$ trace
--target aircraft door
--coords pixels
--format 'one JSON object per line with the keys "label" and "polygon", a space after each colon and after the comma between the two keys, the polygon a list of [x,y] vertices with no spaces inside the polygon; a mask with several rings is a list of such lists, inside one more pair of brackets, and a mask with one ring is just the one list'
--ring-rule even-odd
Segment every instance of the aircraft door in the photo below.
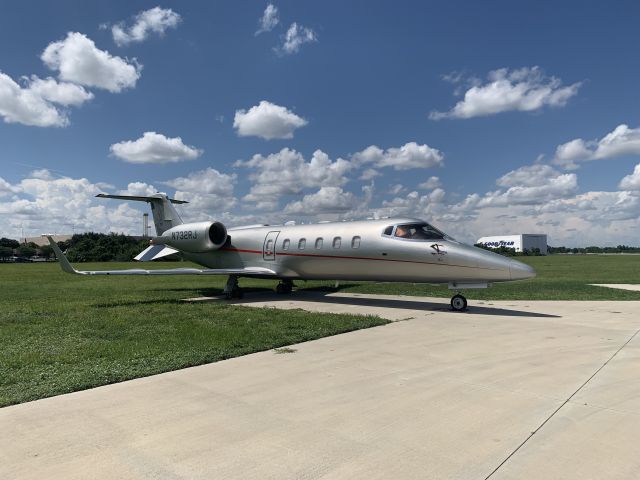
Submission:
{"label": "aircraft door", "polygon": [[276,244],[277,238],[280,232],[278,231],[271,231],[266,235],[263,246],[263,259],[267,261],[275,261],[275,254]]}

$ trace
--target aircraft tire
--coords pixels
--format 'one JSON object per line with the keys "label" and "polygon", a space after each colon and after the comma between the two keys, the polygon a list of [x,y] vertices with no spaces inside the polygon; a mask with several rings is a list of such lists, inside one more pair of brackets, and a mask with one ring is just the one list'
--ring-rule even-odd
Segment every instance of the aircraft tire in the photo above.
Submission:
{"label": "aircraft tire", "polygon": [[457,294],[452,297],[451,302],[451,306],[452,310],[457,311],[462,311],[466,310],[467,306],[467,301],[465,297],[459,294]]}
{"label": "aircraft tire", "polygon": [[226,299],[228,300],[237,299],[241,299],[244,297],[244,293],[242,289],[240,288],[236,288],[232,290],[232,291],[224,293]]}
{"label": "aircraft tire", "polygon": [[292,284],[286,283],[279,283],[276,287],[276,293],[279,294],[288,294],[292,293]]}

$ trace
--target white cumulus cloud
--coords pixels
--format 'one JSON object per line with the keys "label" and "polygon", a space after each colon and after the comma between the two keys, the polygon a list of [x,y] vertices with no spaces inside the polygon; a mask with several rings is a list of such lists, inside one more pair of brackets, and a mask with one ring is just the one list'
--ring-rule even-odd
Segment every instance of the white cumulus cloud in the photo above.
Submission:
{"label": "white cumulus cloud", "polygon": [[457,217],[448,217],[452,221],[468,220],[477,217],[478,211],[488,208],[504,207],[509,208],[517,206],[534,206],[547,204],[556,200],[572,198],[576,195],[578,187],[576,174],[562,174],[549,165],[535,164],[536,165],[525,166],[509,172],[498,179],[496,183],[501,189],[480,195],[476,193],[469,194],[463,201],[449,207],[448,213]]}
{"label": "white cumulus cloud", "polygon": [[32,74],[27,88],[47,101],[59,104],[65,106],[79,106],[88,101],[94,98],[93,93],[87,91],[82,86],[66,82],[59,82],[53,78],[49,77],[42,79]]}
{"label": "white cumulus cloud", "polygon": [[165,9],[157,6],[155,7],[138,13],[134,18],[134,23],[128,27],[122,22],[112,26],[111,30],[114,42],[119,46],[123,46],[135,42],[141,42],[145,40],[151,32],[163,35],[167,29],[177,27],[181,20],[181,16],[177,13],[170,9]]}
{"label": "white cumulus cloud", "polygon": [[107,203],[94,197],[103,189],[85,178],[54,177],[41,169],[29,175],[13,187],[18,192],[9,202],[0,202],[0,221],[10,230],[17,231],[18,226],[23,226],[26,234],[34,236],[46,232],[67,233],[87,231],[138,233],[140,229],[140,211],[132,208],[126,203]]}
{"label": "white cumulus cloud", "polygon": [[429,168],[443,165],[444,160],[444,156],[440,151],[425,144],[420,145],[415,142],[409,142],[398,148],[395,147],[384,150],[373,144],[360,152],[355,153],[352,158],[355,162],[362,165],[367,164],[372,164],[379,168],[388,167],[392,167],[396,170],[405,170],[417,168]]}
{"label": "white cumulus cloud", "polygon": [[637,164],[634,169],[633,173],[624,177],[620,182],[619,187],[624,190],[640,190],[640,164]]}
{"label": "white cumulus cloud", "polygon": [[190,173],[185,177],[179,177],[163,183],[178,190],[186,192],[217,195],[221,197],[229,197],[233,195],[234,185],[237,178],[237,174],[228,174],[222,173],[210,167],[204,170]]}
{"label": "white cumulus cloud", "polygon": [[[581,85],[581,81],[568,86],[563,86],[561,80],[555,77],[546,77],[538,66],[511,70],[504,68],[489,72],[487,83],[478,82],[465,92],[464,99],[460,101],[450,110],[446,112],[432,111],[429,118],[436,120],[447,118],[458,118],[465,119],[481,116],[486,116],[509,111],[536,111],[546,106],[553,107],[560,107],[565,105],[571,97],[575,96]],[[458,76],[454,81],[461,80]]]}
{"label": "white cumulus cloud", "polygon": [[127,185],[127,189],[118,191],[118,195],[144,196],[151,196],[159,191],[152,185],[142,182],[137,181],[135,182],[131,182]]}
{"label": "white cumulus cloud", "polygon": [[350,192],[345,192],[341,187],[322,187],[316,193],[305,195],[302,200],[289,203],[284,207],[284,212],[288,214],[296,214],[304,216],[315,215],[322,213],[341,213],[349,211],[357,205],[357,198]]}
{"label": "white cumulus cloud", "polygon": [[423,182],[418,185],[418,188],[425,190],[432,190],[441,186],[441,183],[439,177],[435,176],[431,176],[427,181]]}
{"label": "white cumulus cloud", "polygon": [[285,148],[278,152],[265,156],[257,154],[247,161],[237,161],[234,166],[239,167],[250,168],[252,172],[249,177],[253,184],[248,195],[243,198],[244,201],[259,204],[266,209],[276,208],[279,198],[283,195],[298,194],[306,188],[329,186],[341,187],[348,181],[346,173],[354,167],[349,161],[340,158],[334,161],[329,158],[327,154],[318,149],[314,152],[311,159],[307,162],[302,154],[294,150]]}
{"label": "white cumulus cloud", "polygon": [[304,44],[318,41],[318,37],[315,31],[310,28],[299,25],[295,22],[290,25],[290,26],[284,36],[282,45],[281,45],[275,49],[279,53],[287,55],[297,53]]}
{"label": "white cumulus cloud", "polygon": [[163,183],[176,189],[175,198],[188,201],[189,205],[185,210],[189,218],[197,220],[210,219],[220,219],[220,214],[226,212],[237,204],[237,200],[234,196],[234,186],[238,175],[222,173],[212,167],[203,170],[189,173],[186,177],[179,177]]}
{"label": "white cumulus cloud", "polygon": [[262,16],[259,22],[259,27],[255,34],[256,35],[273,30],[279,22],[279,18],[278,11],[277,7],[272,4],[268,4],[264,11]]}
{"label": "white cumulus cloud", "polygon": [[547,165],[540,165],[525,166],[510,172],[501,177],[496,181],[497,185],[508,189],[489,192],[477,202],[479,207],[499,205],[503,206],[516,204],[523,205],[531,205],[559,198],[565,198],[576,194],[577,188],[577,176],[573,174],[563,174]]}
{"label": "white cumulus cloud", "polygon": [[117,157],[129,163],[144,164],[160,164],[178,162],[186,160],[193,160],[201,155],[203,151],[192,146],[185,145],[180,137],[169,138],[161,134],[154,132],[146,132],[139,139],[132,141],[123,141],[110,146],[110,152]]}
{"label": "white cumulus cloud", "polygon": [[134,87],[140,76],[141,67],[135,60],[129,61],[117,56],[113,56],[106,51],[98,49],[93,41],[85,35],[77,32],[69,32],[66,38],[60,41],[50,43],[41,55],[43,61],[50,69],[59,71],[59,78],[64,81],[86,86],[105,89],[111,92],[119,92],[124,89]]}
{"label": "white cumulus cloud", "polygon": [[625,156],[636,156],[640,155],[640,128],[631,128],[625,124],[620,124],[614,130],[598,140],[586,141],[580,138],[575,139],[558,146],[555,153],[554,164],[559,165],[567,169],[573,169],[578,168],[578,163],[587,161],[607,159]]}
{"label": "white cumulus cloud", "polygon": [[10,77],[0,71],[0,114],[6,123],[19,123],[30,126],[47,127],[62,127],[68,125],[69,122],[66,113],[58,109],[44,98],[40,93],[29,88],[23,88]]}
{"label": "white cumulus cloud", "polygon": [[0,178],[0,196],[5,196],[16,192],[17,190],[15,187],[1,177]]}
{"label": "white cumulus cloud", "polygon": [[263,100],[258,105],[251,107],[248,111],[244,110],[236,110],[234,120],[234,126],[239,136],[256,136],[267,140],[276,139],[288,139],[293,138],[293,134],[296,129],[303,127],[309,123],[305,120],[286,108]]}

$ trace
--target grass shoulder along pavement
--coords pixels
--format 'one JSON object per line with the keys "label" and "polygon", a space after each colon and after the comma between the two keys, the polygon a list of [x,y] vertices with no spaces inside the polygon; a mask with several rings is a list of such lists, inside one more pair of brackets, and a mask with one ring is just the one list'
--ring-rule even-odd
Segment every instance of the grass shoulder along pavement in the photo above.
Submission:
{"label": "grass shoulder along pavement", "polygon": [[[4,406],[216,361],[388,323],[379,317],[311,313],[298,310],[257,309],[230,305],[223,302],[203,303],[184,303],[179,299],[211,293],[201,288],[209,279],[189,277],[87,277],[62,274],[57,264],[0,264],[0,347],[0,406]],[[89,268],[113,268],[113,264],[101,264]]]}

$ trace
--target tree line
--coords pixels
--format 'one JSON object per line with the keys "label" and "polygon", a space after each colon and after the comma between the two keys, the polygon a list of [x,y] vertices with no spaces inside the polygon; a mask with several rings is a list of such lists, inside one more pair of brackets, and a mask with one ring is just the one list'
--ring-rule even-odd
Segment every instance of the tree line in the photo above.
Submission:
{"label": "tree line", "polygon": [[[547,246],[548,255],[557,254],[587,254],[640,253],[640,247],[634,247],[623,245],[619,245],[615,247],[600,247],[596,246],[582,247],[557,247]],[[475,244],[476,247],[504,255],[509,256],[538,256],[542,255],[541,251],[537,248],[529,250],[525,249],[521,252],[516,252],[515,248],[511,247],[502,246],[495,248],[489,247],[482,244]]]}
{"label": "tree line", "polygon": [[[121,234],[104,234],[91,232],[73,235],[71,239],[63,242],[57,242],[62,251],[66,254],[69,260],[74,262],[130,261],[150,244],[148,239],[140,240],[134,237]],[[33,243],[21,244],[16,240],[2,237],[0,241],[0,257],[5,259],[14,255],[27,259],[37,255],[46,258],[54,258],[54,252],[50,245],[39,246]]]}

